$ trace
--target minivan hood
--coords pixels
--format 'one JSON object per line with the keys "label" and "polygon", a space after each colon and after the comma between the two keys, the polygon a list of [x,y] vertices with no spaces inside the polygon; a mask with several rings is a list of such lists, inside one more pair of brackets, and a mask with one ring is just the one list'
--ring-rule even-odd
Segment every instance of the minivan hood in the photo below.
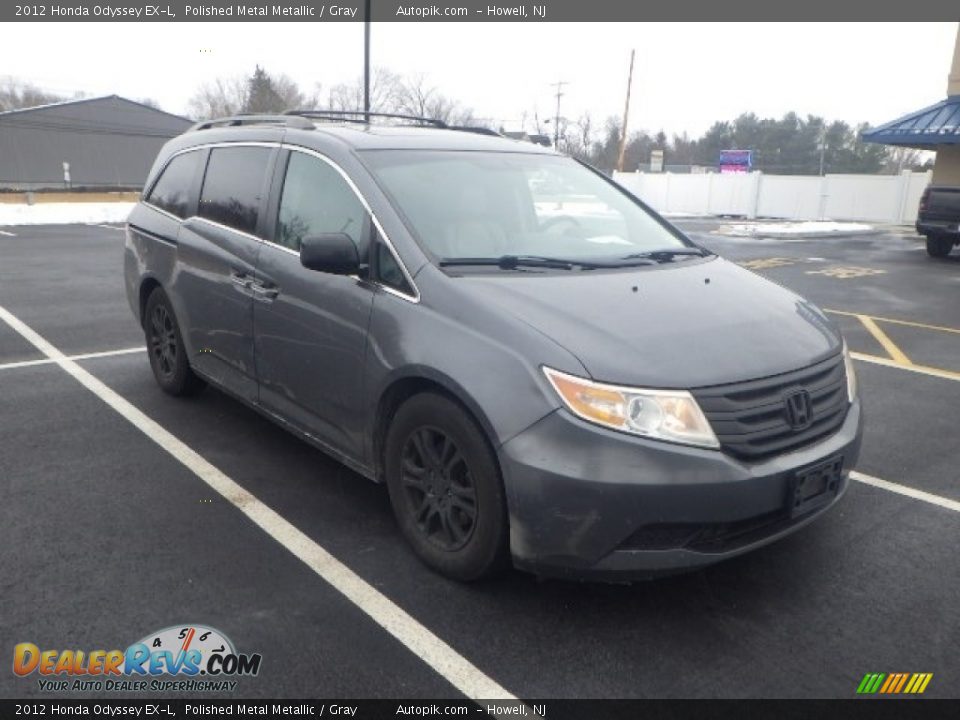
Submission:
{"label": "minivan hood", "polygon": [[839,352],[843,342],[833,323],[816,307],[799,296],[717,256],[706,261],[688,260],[672,265],[616,271],[582,271],[565,274],[508,273],[465,275],[453,280],[474,299],[516,317],[564,347],[579,359],[593,379],[617,384],[658,388],[693,388],[759,378],[805,367]]}

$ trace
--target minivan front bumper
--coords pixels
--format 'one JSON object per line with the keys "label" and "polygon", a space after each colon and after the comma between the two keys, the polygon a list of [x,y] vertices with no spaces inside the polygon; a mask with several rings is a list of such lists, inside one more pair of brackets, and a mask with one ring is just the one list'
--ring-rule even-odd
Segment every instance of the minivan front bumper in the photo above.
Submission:
{"label": "minivan front bumper", "polygon": [[[515,566],[543,575],[619,580],[650,577],[718,562],[767,544],[804,526],[834,504],[845,493],[848,473],[858,459],[862,433],[860,400],[851,405],[841,428],[825,439],[800,449],[757,462],[743,462],[722,452],[644,439],[605,429],[583,421],[560,408],[501,446],[499,453],[509,504],[512,554]],[[810,512],[792,516],[790,507],[798,473],[829,460],[842,462],[842,473],[835,491],[824,495]]]}

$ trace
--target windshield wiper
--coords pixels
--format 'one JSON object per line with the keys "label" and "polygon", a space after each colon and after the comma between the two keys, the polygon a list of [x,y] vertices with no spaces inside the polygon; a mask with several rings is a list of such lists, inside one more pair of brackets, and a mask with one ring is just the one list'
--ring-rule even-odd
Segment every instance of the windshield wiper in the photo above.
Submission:
{"label": "windshield wiper", "polygon": [[618,267],[623,265],[618,261],[612,264],[596,261],[558,258],[532,255],[504,255],[499,257],[466,257],[444,258],[439,261],[440,267],[463,266],[493,266],[508,270],[520,267],[537,267],[542,268],[572,270],[576,268],[586,269]]}
{"label": "windshield wiper", "polygon": [[692,256],[707,257],[713,255],[711,251],[698,247],[686,247],[682,248],[674,248],[653,250],[627,255],[622,259],[648,258],[657,262],[669,262],[678,256]]}

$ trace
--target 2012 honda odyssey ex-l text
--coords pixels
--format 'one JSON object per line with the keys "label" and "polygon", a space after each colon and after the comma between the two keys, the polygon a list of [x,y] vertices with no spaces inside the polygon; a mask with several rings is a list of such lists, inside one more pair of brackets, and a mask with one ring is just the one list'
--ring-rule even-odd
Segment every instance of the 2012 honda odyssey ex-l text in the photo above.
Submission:
{"label": "2012 honda odyssey ex-l text", "polygon": [[201,124],[164,146],[127,224],[124,281],[132,310],[144,329],[154,378],[168,394],[188,395],[211,383],[372,480],[385,483],[400,530],[420,559],[452,579],[476,580],[509,563],[539,574],[624,580],[692,568],[744,553],[795,531],[840,499],[861,443],[861,409],[851,360],[837,327],[814,304],[698,246],[607,177],[548,148],[419,119],[403,125],[320,111],[276,116],[228,118]]}

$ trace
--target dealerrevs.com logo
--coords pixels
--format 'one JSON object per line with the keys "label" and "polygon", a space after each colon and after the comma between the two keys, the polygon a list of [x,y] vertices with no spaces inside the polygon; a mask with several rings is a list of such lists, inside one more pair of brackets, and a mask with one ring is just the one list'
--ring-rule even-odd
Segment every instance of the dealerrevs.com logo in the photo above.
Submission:
{"label": "dealerrevs.com logo", "polygon": [[39,690],[47,691],[234,691],[238,683],[235,677],[258,675],[261,663],[261,654],[238,654],[233,644],[223,633],[209,627],[195,624],[169,627],[149,635],[122,650],[43,649],[30,642],[19,643],[14,647],[13,672],[18,676],[26,678],[36,673]]}

